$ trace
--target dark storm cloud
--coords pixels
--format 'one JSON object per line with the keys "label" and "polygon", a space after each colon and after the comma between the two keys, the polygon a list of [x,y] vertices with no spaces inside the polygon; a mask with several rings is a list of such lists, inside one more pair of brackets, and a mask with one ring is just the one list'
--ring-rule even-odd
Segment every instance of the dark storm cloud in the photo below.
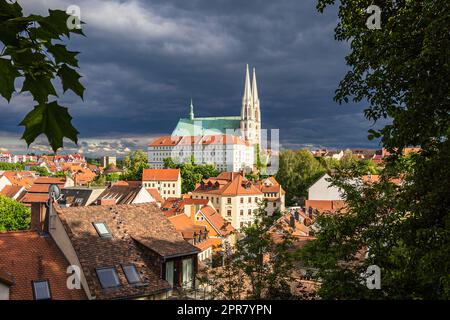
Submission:
{"label": "dark storm cloud", "polygon": [[[321,15],[315,11],[316,0],[245,1],[229,0],[151,1],[38,0],[23,4],[27,12],[45,12],[48,7],[65,9],[70,4],[80,5],[86,38],[76,36],[69,48],[83,52],[79,57],[83,82],[87,88],[84,103],[69,93],[62,100],[70,109],[82,139],[106,140],[111,149],[146,147],[144,141],[159,134],[170,134],[179,117],[187,116],[189,99],[193,97],[196,115],[238,115],[240,111],[245,63],[256,66],[261,103],[263,127],[279,128],[282,145],[293,148],[309,145],[319,146],[358,147],[370,145],[365,136],[370,124],[363,119],[361,106],[339,106],[331,100],[336,87],[346,70],[344,59],[348,46],[334,40],[334,30],[337,20],[336,10],[332,9]],[[5,115],[0,120],[2,131],[14,133],[20,132],[16,125],[29,109],[31,98],[16,96],[10,107],[1,102]],[[110,139],[127,139],[126,145],[113,145]]]}

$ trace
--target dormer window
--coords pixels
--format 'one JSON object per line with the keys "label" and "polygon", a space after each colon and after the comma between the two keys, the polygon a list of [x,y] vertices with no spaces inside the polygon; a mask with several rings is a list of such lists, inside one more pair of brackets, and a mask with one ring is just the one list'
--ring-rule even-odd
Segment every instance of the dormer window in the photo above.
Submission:
{"label": "dormer window", "polygon": [[47,300],[51,299],[49,284],[47,280],[40,280],[36,281],[32,282],[33,291],[33,295],[35,300]]}
{"label": "dormer window", "polygon": [[111,238],[112,236],[110,232],[105,223],[101,222],[94,222],[93,224],[98,234],[101,238]]}

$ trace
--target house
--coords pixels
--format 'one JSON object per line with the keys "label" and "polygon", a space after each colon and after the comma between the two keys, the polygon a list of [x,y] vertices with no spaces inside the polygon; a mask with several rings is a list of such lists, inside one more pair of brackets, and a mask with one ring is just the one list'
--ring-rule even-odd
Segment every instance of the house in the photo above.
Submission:
{"label": "house", "polygon": [[210,241],[208,234],[208,229],[203,225],[196,225],[189,217],[184,214],[178,214],[168,218],[178,232],[180,233],[184,240],[198,248],[200,251],[198,254],[198,260],[207,264],[209,264],[212,258],[213,246],[213,241]]}
{"label": "house", "polygon": [[128,204],[149,203],[153,203],[157,202],[157,201],[148,190],[146,187],[142,186],[141,181],[120,181],[107,188],[100,194],[94,204],[100,205],[105,204]]}
{"label": "house", "polygon": [[184,240],[155,204],[111,205],[61,208],[54,203],[53,210],[42,215],[37,211],[32,216],[32,220],[47,221],[49,233],[71,264],[81,268],[81,283],[89,299],[163,299],[171,295],[173,288],[180,287],[194,287],[197,268],[197,257],[198,249]]}
{"label": "house", "polygon": [[209,200],[217,212],[237,230],[245,225],[250,225],[254,219],[254,211],[258,209],[259,205],[262,202],[264,193],[244,177],[242,173],[232,172],[222,172],[219,176],[203,180],[196,187],[192,194],[192,199],[204,199]]}
{"label": "house", "polygon": [[[37,177],[34,171],[15,171],[10,170],[6,171],[0,172],[0,176],[3,176],[10,182],[7,184],[21,186],[25,188],[26,189],[30,187],[33,184]],[[0,184],[1,182],[2,178],[1,180],[0,178]]]}
{"label": "house", "polygon": [[45,203],[49,198],[49,189],[52,184],[57,185],[61,189],[73,186],[73,180],[68,177],[61,178],[57,177],[40,177],[34,180],[32,185],[25,191],[27,191],[18,201],[30,206],[34,203]]}
{"label": "house", "polygon": [[8,185],[0,189],[0,194],[1,194],[14,200],[16,200],[24,195],[26,191],[24,187],[15,185]]}
{"label": "house", "polygon": [[69,187],[61,189],[62,198],[59,202],[61,206],[67,207],[74,206],[88,206],[94,203],[105,189],[100,187],[99,188],[77,187]]}
{"label": "house", "polygon": [[308,188],[308,200],[331,200],[329,201],[343,200],[342,191],[337,187],[332,185],[330,181],[331,177],[327,174],[325,174],[320,178]]}
{"label": "house", "polygon": [[[175,163],[189,163],[194,159],[195,164],[209,164],[214,165],[219,171],[251,171],[253,167],[255,150],[253,145],[241,137],[228,134],[195,135],[183,135],[181,136],[165,136],[159,137],[153,141],[148,146],[148,160],[150,165],[155,168],[164,168],[164,158],[172,158]],[[194,126],[204,122],[199,120]]]}
{"label": "house", "polygon": [[156,188],[164,200],[168,198],[173,197],[177,198],[181,197],[181,176],[180,169],[144,169],[142,177],[142,184],[147,188]]}
{"label": "house", "polygon": [[2,252],[0,263],[0,300],[43,300],[47,299],[62,300],[76,300],[87,299],[83,289],[68,289],[67,282],[68,275],[67,270],[70,264],[51,237],[40,234],[36,231],[32,230],[24,231],[0,233],[0,252]]}
{"label": "house", "polygon": [[274,177],[269,177],[255,182],[255,186],[263,193],[263,200],[267,201],[266,211],[268,215],[272,215],[276,210],[285,211],[285,192],[281,185],[278,183]]}

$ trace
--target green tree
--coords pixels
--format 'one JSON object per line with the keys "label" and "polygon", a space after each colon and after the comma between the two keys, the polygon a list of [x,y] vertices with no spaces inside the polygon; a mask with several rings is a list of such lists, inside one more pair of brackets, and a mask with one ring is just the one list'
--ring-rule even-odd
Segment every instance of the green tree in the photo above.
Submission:
{"label": "green tree", "polygon": [[77,56],[78,52],[68,51],[61,37],[69,38],[71,33],[83,34],[81,29],[68,29],[67,22],[70,16],[64,11],[58,10],[49,10],[49,15],[45,17],[33,14],[24,16],[20,5],[16,2],[11,3],[5,0],[0,0],[0,42],[4,45],[0,55],[0,94],[9,102],[15,90],[16,79],[23,79],[22,87],[20,92],[29,92],[37,104],[32,111],[27,114],[19,125],[26,127],[22,137],[29,146],[39,135],[46,134],[50,145],[54,151],[63,146],[63,140],[64,136],[77,143],[78,132],[71,124],[71,118],[66,107],[61,107],[56,100],[50,101],[49,96],[59,97],[51,80],[59,78],[64,92],[70,90],[83,99],[84,88],[79,81],[80,76],[76,70],[78,66]]}
{"label": "green tree", "polygon": [[5,196],[0,195],[0,232],[21,230],[25,230],[29,228],[31,218],[30,211],[27,207],[22,204],[15,201]]}
{"label": "green tree", "polygon": [[[370,30],[364,25],[367,18],[364,9],[372,1],[341,0],[339,6],[339,23],[336,29],[336,39],[351,42],[351,51],[346,60],[350,70],[339,85],[335,99],[341,103],[350,100],[371,102],[365,110],[365,117],[372,122],[389,117],[389,123],[377,130],[369,129],[369,139],[380,138],[383,145],[392,155],[381,172],[381,183],[355,187],[349,180],[362,174],[357,170],[344,170],[333,182],[344,190],[347,207],[346,213],[319,217],[317,239],[309,244],[301,254],[306,264],[319,270],[317,276],[321,283],[319,293],[322,298],[339,299],[376,298],[387,299],[450,299],[450,181],[447,177],[450,173],[450,82],[446,80],[450,71],[450,39],[448,35],[450,2],[433,0],[413,1],[377,1],[382,11],[382,29]],[[361,274],[369,264],[381,267],[381,290],[368,290],[361,282]],[[421,152],[412,156],[403,156],[403,149],[409,146],[420,146]],[[333,4],[333,0],[320,0],[318,6],[321,11],[328,5]],[[400,178],[404,181],[400,184],[394,183]]]}
{"label": "green tree", "polygon": [[7,170],[20,171],[24,170],[24,165],[20,163],[6,163],[0,162],[0,170]]}
{"label": "green tree", "polygon": [[180,166],[182,185],[182,193],[187,193],[193,191],[195,188],[196,184],[200,183],[202,179],[202,174],[195,171],[196,166],[191,164],[192,163],[187,163]]}
{"label": "green tree", "polygon": [[143,170],[149,168],[148,160],[146,153],[140,149],[132,152],[124,158],[124,171],[123,178],[130,180],[142,180],[142,176]]}
{"label": "green tree", "polygon": [[[272,216],[268,216],[265,211],[266,203],[261,203],[258,209],[254,212],[255,218],[254,223],[249,226],[245,226],[240,229],[240,237],[233,252],[226,256],[224,267],[211,273],[211,281],[219,292],[219,297],[224,297],[228,299],[244,298],[253,299],[285,299],[293,297],[290,287],[292,281],[291,274],[293,267],[293,257],[289,251],[292,245],[293,239],[291,232],[282,226],[278,221],[281,212],[277,212]],[[239,279],[234,287],[229,279],[237,280],[236,275]]]}
{"label": "green tree", "polygon": [[34,166],[30,167],[31,172],[32,171],[36,171],[39,175],[40,176],[49,176],[51,175],[49,171],[44,167],[37,166]]}
{"label": "green tree", "polygon": [[164,168],[168,169],[169,168],[178,168],[177,164],[175,163],[171,157],[167,157],[169,158],[165,158],[163,159],[164,167]]}
{"label": "green tree", "polygon": [[276,179],[283,187],[286,192],[286,203],[289,205],[294,203],[296,198],[302,197],[306,197],[308,187],[322,175],[325,171],[318,160],[316,160],[310,152],[306,150],[294,151],[289,150],[281,153],[279,163],[279,169],[276,175]]}

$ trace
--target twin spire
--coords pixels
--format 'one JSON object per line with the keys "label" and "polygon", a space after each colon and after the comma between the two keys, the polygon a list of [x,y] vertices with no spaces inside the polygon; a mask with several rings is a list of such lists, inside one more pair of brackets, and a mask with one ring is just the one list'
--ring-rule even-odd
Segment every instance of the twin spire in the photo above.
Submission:
{"label": "twin spire", "polygon": [[257,87],[256,74],[256,70],[254,67],[253,70],[252,82],[250,82],[250,77],[249,66],[247,63],[246,68],[246,73],[244,89],[243,102],[252,104],[258,102],[259,102],[258,91]]}

